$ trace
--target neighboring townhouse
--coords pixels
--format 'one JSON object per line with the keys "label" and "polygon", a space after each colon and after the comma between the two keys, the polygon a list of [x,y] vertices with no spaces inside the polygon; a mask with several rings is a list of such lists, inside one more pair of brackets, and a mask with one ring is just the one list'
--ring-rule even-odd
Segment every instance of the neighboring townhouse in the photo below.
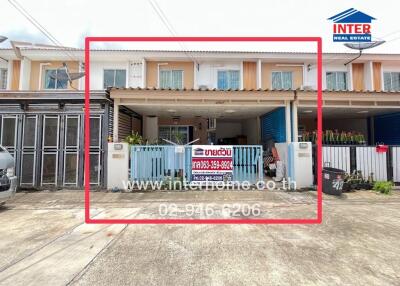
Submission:
{"label": "neighboring townhouse", "polygon": [[[286,143],[304,140],[316,130],[317,67],[315,53],[287,52],[244,52],[113,50],[92,50],[91,54],[90,71],[91,106],[91,180],[94,185],[104,186],[107,145],[108,139],[118,143],[133,132],[138,132],[151,144],[165,139],[174,141],[178,136],[184,144],[199,138],[198,144],[263,145],[266,150],[276,143]],[[72,87],[67,80],[54,80],[54,73],[63,73],[62,67],[65,62],[71,72],[83,71],[84,51],[79,49],[62,49],[43,46],[21,45],[0,52],[0,89],[1,143],[14,153],[19,162],[18,169],[21,185],[45,186],[50,185],[78,187],[83,185],[83,101],[84,79],[73,81]],[[366,144],[373,146],[377,143],[400,145],[400,54],[367,54],[346,65],[355,55],[351,53],[339,54],[323,54],[323,129],[364,135]],[[398,176],[395,170],[390,178]]]}

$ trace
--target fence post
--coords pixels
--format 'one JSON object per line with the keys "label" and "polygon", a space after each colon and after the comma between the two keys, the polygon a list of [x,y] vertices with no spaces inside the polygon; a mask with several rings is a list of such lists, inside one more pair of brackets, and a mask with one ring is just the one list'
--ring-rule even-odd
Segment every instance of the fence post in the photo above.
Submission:
{"label": "fence post", "polygon": [[387,149],[386,159],[387,177],[387,181],[393,181],[393,146],[389,146],[388,151]]}
{"label": "fence post", "polygon": [[354,173],[352,172],[357,171],[357,163],[356,146],[350,146],[350,173]]}

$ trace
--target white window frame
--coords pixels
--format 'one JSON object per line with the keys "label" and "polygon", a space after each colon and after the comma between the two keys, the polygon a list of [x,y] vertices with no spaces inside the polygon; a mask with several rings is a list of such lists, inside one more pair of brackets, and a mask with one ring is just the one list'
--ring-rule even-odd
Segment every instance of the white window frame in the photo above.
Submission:
{"label": "white window frame", "polygon": [[114,71],[113,82],[113,86],[111,87],[115,87],[116,75],[116,71],[118,70],[125,71],[125,83],[124,88],[128,87],[127,86],[128,80],[128,69],[124,68],[121,68],[111,67],[109,68],[103,68],[102,79],[102,88],[107,89],[108,87],[109,86],[105,86],[105,71],[113,70]]}
{"label": "white window frame", "polygon": [[[17,131],[18,123],[18,118],[19,117],[15,116],[6,115],[1,117],[1,132],[0,144],[4,147],[8,149],[15,149],[16,147],[17,137],[18,129]],[[14,138],[14,146],[9,146],[3,145],[3,139],[4,123],[4,119],[6,119],[9,118],[15,119],[15,123],[14,131],[15,129]]]}
{"label": "white window frame", "polygon": [[[239,82],[238,89],[241,89],[243,83],[242,76],[242,72],[241,68],[217,68],[216,71],[216,83],[215,85],[218,90],[220,90],[218,86],[218,73],[221,72],[230,72],[234,71],[239,73]],[[228,88],[228,90],[231,89],[233,88]],[[223,90],[222,88],[221,90]]]}
{"label": "white window frame", "polygon": [[[80,132],[80,116],[78,115],[66,115],[65,122],[64,135],[65,147],[66,149],[71,148],[79,148]],[[68,119],[77,119],[77,140],[76,145],[71,145],[73,146],[67,145],[67,133],[68,123]]]}
{"label": "white window frame", "polygon": [[[79,157],[79,152],[77,151],[68,151],[68,150],[64,152],[64,157],[63,176],[63,186],[69,186],[74,185],[72,186],[77,186],[78,182],[78,175]],[[66,159],[67,155],[75,155],[76,157],[76,161],[75,178],[75,182],[66,182]]]}
{"label": "white window frame", "polygon": [[[32,148],[36,149],[37,139],[38,120],[38,116],[36,115],[28,115],[24,117],[22,137],[22,148]],[[35,120],[35,130],[34,132],[35,136],[34,141],[34,145],[32,146],[28,146],[24,145],[25,133],[25,127],[27,119],[28,118],[34,118]]]}
{"label": "white window frame", "polygon": [[[25,185],[32,186],[35,184],[36,176],[36,151],[22,151],[21,165],[20,184],[21,185]],[[25,157],[25,155],[33,155],[33,173],[32,182],[22,182],[23,175],[24,171],[23,165]]]}
{"label": "white window frame", "polygon": [[[92,178],[90,176],[89,180],[90,185],[100,185],[100,178],[102,166],[101,161],[101,152],[99,151],[90,151],[89,153],[89,157],[91,155],[97,155],[98,159],[98,161],[97,168],[98,166],[97,175],[97,181],[91,181]],[[86,181],[86,172],[84,172],[84,181]],[[90,167],[89,169],[89,177],[90,175]],[[92,166],[92,163],[90,163],[90,166]]]}
{"label": "white window frame", "polygon": [[[271,70],[271,89],[275,89],[273,87],[273,73],[280,73],[281,75],[281,82],[282,90],[293,90],[294,74],[294,72],[292,71],[273,70]],[[283,78],[282,73],[291,73],[291,87],[288,89],[284,89],[283,86]]]}
{"label": "white window frame", "polygon": [[55,88],[46,88],[45,84],[46,82],[46,71],[48,71],[55,70],[58,74],[58,70],[60,70],[60,68],[44,68],[43,71],[42,88],[44,90],[68,90],[68,87],[69,83],[67,79],[67,83],[66,88],[57,88],[57,79],[55,79]]}
{"label": "white window frame", "polygon": [[[385,91],[400,91],[400,86],[398,90],[392,89],[393,83],[392,77],[392,73],[395,73],[400,74],[400,71],[382,71],[382,90]],[[385,88],[385,84],[384,79],[385,73],[389,73],[390,75],[390,81],[391,89],[387,90]]]}
{"label": "white window frame", "polygon": [[338,89],[331,89],[334,91],[348,91],[349,89],[349,75],[347,71],[333,70],[329,70],[325,72],[325,77],[326,89],[328,89],[328,82],[327,77],[328,73],[335,73],[335,82],[337,87],[337,73],[345,73],[345,78],[346,80],[345,85],[346,85],[344,90]]}
{"label": "white window frame", "polygon": [[[0,86],[0,90],[7,90],[9,77],[9,73],[8,68],[2,68],[4,67],[0,68],[0,80],[1,78],[2,72],[5,71],[5,82],[2,82],[2,86]],[[1,87],[4,86],[4,88]]]}
{"label": "white window frame", "polygon": [[[58,171],[58,152],[56,151],[44,151],[42,152],[41,165],[41,182],[40,180],[41,186],[46,185],[57,185]],[[53,183],[49,182],[45,183],[43,181],[43,171],[44,163],[43,165],[45,155],[54,155],[56,156],[55,167],[55,176],[54,181]]]}
{"label": "white window frame", "polygon": [[189,127],[193,126],[191,125],[159,125],[158,128],[158,132],[159,134],[159,129],[162,127],[168,127],[169,129],[169,133],[170,137],[167,139],[172,141],[171,134],[172,136],[172,131],[171,133],[172,128],[177,127],[186,127],[187,137],[187,139],[188,143],[190,139],[189,136]]}
{"label": "white window frame", "polygon": [[[99,116],[90,116],[89,122],[91,118],[92,119],[99,119],[99,135],[98,140],[99,138],[98,142],[99,141],[98,145],[90,145],[90,149],[91,148],[99,148],[100,150],[101,146],[101,142],[102,138],[101,140],[102,128],[102,116],[98,115]],[[90,144],[90,142],[88,143]]]}
{"label": "white window frame", "polygon": [[[59,143],[60,122],[60,116],[56,115],[44,115],[43,120],[43,127],[42,144],[42,149],[49,148],[49,149],[53,148],[58,149]],[[46,124],[46,119],[49,118],[57,118],[57,145],[55,146],[50,146],[44,145],[45,143]]]}
{"label": "white window frame", "polygon": [[184,87],[184,70],[182,69],[168,69],[160,68],[159,66],[158,71],[157,84],[157,88],[160,88],[160,72],[163,71],[168,71],[170,72],[171,82],[172,84],[172,71],[181,71],[182,73],[182,80],[181,84],[182,83],[180,88],[178,89],[183,89]]}

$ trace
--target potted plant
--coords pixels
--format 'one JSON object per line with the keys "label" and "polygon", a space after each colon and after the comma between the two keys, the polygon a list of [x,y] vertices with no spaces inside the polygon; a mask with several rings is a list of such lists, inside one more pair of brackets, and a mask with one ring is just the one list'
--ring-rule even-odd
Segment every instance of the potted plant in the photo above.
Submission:
{"label": "potted plant", "polygon": [[126,139],[122,140],[130,145],[143,145],[144,141],[141,135],[137,132],[135,132],[125,137],[125,138]]}

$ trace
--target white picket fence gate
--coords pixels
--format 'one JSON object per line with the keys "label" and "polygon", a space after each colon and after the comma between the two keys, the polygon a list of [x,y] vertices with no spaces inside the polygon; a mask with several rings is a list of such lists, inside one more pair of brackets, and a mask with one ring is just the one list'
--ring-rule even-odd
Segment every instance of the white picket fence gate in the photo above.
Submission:
{"label": "white picket fence gate", "polygon": [[323,166],[325,167],[329,167],[336,168],[344,170],[348,173],[350,173],[351,169],[350,160],[350,147],[346,147],[342,146],[338,147],[334,146],[336,147],[323,147],[322,150],[322,158]]}
{"label": "white picket fence gate", "polygon": [[[379,153],[376,151],[376,147],[362,146],[323,146],[322,151],[322,158],[323,166],[328,166],[344,170],[348,173],[350,173],[352,164],[351,152],[351,148],[355,148],[355,165],[353,165],[356,169],[361,171],[364,178],[367,179],[372,174],[374,180],[384,181],[388,180],[388,167],[387,160],[389,159],[387,152]],[[395,182],[400,182],[400,147],[391,146],[391,147],[392,175],[392,180]]]}
{"label": "white picket fence gate", "polygon": [[373,174],[372,175],[373,179],[379,181],[387,181],[387,155],[385,152],[381,153],[376,152],[376,147],[356,147],[356,169],[361,170],[363,175],[364,179],[368,179],[369,175]]}

